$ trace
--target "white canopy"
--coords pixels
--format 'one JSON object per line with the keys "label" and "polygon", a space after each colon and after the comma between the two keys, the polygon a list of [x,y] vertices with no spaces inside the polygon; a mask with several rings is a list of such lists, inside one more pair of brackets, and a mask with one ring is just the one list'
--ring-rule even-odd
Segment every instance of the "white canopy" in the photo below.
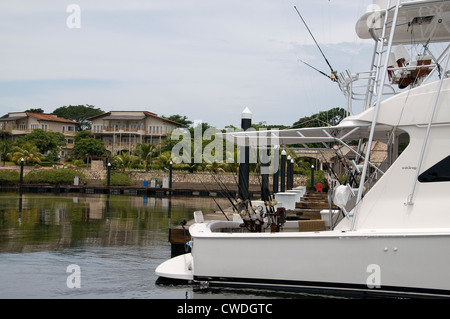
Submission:
{"label": "white canopy", "polygon": [[351,121],[345,121],[337,126],[292,129],[280,130],[275,129],[267,130],[251,130],[227,133],[220,133],[216,135],[239,146],[258,146],[298,144],[311,143],[329,142],[350,141],[364,138],[369,136],[370,124],[365,122],[358,123]]}
{"label": "white canopy", "polygon": [[[393,41],[393,45],[402,44],[421,43],[428,42],[445,42],[450,41],[450,1],[446,0],[421,0],[402,3],[399,12]],[[361,39],[380,38],[383,26],[386,9],[374,6],[374,11],[366,12],[358,21],[356,25],[356,32]],[[391,21],[395,11],[390,10],[388,20]],[[386,31],[388,35],[392,27],[388,26]],[[391,5],[396,4],[396,0],[392,0]]]}

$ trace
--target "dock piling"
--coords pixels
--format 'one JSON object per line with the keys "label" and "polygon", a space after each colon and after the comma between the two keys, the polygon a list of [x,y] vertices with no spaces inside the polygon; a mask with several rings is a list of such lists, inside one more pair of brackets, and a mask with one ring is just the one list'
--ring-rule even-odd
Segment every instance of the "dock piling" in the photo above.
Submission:
{"label": "dock piling", "polygon": [[[239,198],[245,201],[245,200],[249,199],[249,160],[250,162],[249,146],[241,146],[241,150],[239,168]],[[245,131],[251,127],[251,121],[252,115],[251,111],[247,108],[245,108],[241,115],[241,128]]]}
{"label": "dock piling", "polygon": [[284,149],[281,153],[281,166],[280,170],[281,174],[280,178],[281,182],[281,192],[285,192],[286,188],[286,152]]}

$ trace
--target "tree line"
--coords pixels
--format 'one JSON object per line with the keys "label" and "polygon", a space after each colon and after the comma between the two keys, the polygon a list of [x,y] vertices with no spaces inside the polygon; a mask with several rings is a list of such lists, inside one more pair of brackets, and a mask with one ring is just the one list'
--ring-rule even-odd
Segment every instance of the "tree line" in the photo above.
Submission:
{"label": "tree line", "polygon": [[[88,157],[103,157],[109,160],[113,168],[124,171],[128,169],[140,169],[144,170],[168,168],[169,164],[172,160],[171,153],[174,146],[178,141],[171,139],[170,133],[159,144],[138,144],[134,150],[117,154],[111,154],[106,149],[102,141],[93,137],[90,130],[91,124],[88,118],[105,112],[92,105],[79,105],[73,106],[69,105],[58,108],[51,114],[77,122],[76,133],[74,140],[74,145],[70,157],[65,164],[76,166],[85,166]],[[0,132],[0,164],[4,166],[5,160],[19,164],[23,157],[25,165],[40,165],[44,163],[54,163],[59,161],[58,150],[67,143],[62,133],[45,131],[41,129],[36,129],[13,142],[10,133],[4,131]],[[328,111],[301,118],[291,126],[275,125],[269,125],[265,121],[251,125],[256,129],[265,129],[276,128],[280,129],[304,127],[321,126],[325,124],[336,125],[345,117],[345,110],[341,108],[333,108]],[[204,161],[200,163],[195,162],[174,164],[172,168],[191,172],[207,170],[217,172],[236,172],[238,168],[237,147],[233,147],[232,154],[224,147],[222,151],[223,157],[236,159],[232,163],[220,162],[208,163]],[[183,128],[188,129],[193,137],[194,131],[193,122],[184,115],[175,114],[163,117],[181,124]],[[288,152],[294,160],[294,169],[298,174],[309,170],[310,164],[308,160],[301,158],[297,158],[293,152]],[[212,126],[207,123],[201,123],[202,133]],[[256,172],[259,168],[259,163],[253,163],[250,168]],[[43,109],[30,109],[26,112],[34,112],[43,113]],[[202,149],[210,142],[203,140]],[[192,137],[192,156],[193,158],[194,142]],[[238,129],[230,125],[223,129],[231,128]]]}

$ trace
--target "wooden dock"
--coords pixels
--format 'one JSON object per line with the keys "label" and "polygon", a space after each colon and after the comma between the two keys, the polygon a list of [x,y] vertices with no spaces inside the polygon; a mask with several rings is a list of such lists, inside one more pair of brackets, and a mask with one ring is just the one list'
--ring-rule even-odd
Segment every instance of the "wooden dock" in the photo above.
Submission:
{"label": "wooden dock", "polygon": [[[295,211],[299,212],[306,219],[316,219],[321,218],[320,211],[327,209],[329,209],[328,194],[324,192],[307,192],[301,199],[301,201],[296,203]],[[332,209],[335,210],[340,209],[336,206],[332,204]]]}

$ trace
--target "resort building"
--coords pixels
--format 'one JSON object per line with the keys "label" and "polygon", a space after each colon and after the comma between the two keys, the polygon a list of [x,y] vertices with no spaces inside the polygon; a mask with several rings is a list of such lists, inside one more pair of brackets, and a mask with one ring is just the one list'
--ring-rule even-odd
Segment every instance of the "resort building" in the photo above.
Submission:
{"label": "resort building", "polygon": [[0,129],[10,132],[14,141],[20,137],[30,133],[33,129],[43,129],[44,131],[57,132],[62,133],[65,137],[66,141],[66,145],[61,148],[60,155],[62,158],[67,157],[74,145],[74,138],[76,133],[75,128],[77,122],[55,116],[50,114],[26,112],[13,112],[5,115],[0,118]]}
{"label": "resort building", "polygon": [[150,144],[162,142],[166,137],[168,133],[181,126],[182,124],[157,116],[157,114],[146,111],[112,111],[88,118],[92,123],[92,133],[95,138],[100,138],[103,142],[106,148],[113,155],[123,152],[133,152],[137,145],[141,143]]}

